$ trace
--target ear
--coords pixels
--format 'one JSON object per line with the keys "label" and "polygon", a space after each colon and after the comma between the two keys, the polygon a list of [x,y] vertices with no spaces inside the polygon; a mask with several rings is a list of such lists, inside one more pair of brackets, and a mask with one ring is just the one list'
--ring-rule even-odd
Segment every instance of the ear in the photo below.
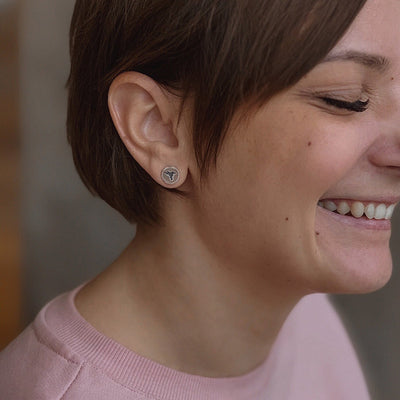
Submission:
{"label": "ear", "polygon": [[[148,76],[131,71],[120,74],[112,83],[109,90],[108,101],[109,109],[115,126],[123,142],[130,153],[135,159],[149,174],[159,184],[169,188],[178,188],[186,179],[189,162],[188,157],[188,143],[187,136],[178,129],[179,109],[178,97],[168,92]],[[166,181],[162,179],[162,171],[167,167],[176,167],[179,171],[179,180],[175,182],[168,181],[168,173],[166,177]]]}

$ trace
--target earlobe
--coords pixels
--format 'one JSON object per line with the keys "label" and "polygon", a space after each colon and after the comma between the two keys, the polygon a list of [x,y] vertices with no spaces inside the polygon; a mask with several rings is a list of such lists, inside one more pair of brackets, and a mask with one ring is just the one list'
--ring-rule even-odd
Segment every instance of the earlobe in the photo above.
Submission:
{"label": "earlobe", "polygon": [[[127,72],[120,75],[115,79],[110,87],[108,101],[110,113],[116,129],[129,152],[142,167],[159,183],[169,187],[175,187],[182,181],[183,171],[186,167],[184,137],[178,138],[176,130],[177,111],[169,96],[150,78],[137,72]],[[181,172],[179,181],[166,183],[162,178],[164,167],[175,164]]]}
{"label": "earlobe", "polygon": [[178,168],[174,167],[166,167],[162,170],[161,174],[161,178],[165,184],[169,186],[174,185],[174,184],[179,182],[180,178],[180,172]]}

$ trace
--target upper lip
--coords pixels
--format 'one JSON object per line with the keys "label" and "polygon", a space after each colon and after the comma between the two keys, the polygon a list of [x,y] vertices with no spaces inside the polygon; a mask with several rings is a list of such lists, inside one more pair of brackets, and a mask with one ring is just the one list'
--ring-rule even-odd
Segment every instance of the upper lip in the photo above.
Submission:
{"label": "upper lip", "polygon": [[353,202],[357,201],[368,204],[368,203],[391,204],[395,204],[399,202],[400,200],[400,196],[395,196],[391,195],[385,196],[379,195],[381,196],[373,196],[369,197],[365,196],[358,196],[360,197],[354,196],[341,196],[337,197],[333,196],[326,196],[322,197],[319,201],[331,200],[332,201],[349,201]]}

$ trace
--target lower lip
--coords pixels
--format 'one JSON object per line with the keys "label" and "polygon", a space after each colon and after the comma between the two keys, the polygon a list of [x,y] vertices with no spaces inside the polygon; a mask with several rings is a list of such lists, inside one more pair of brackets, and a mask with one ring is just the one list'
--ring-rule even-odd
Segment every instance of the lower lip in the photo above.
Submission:
{"label": "lower lip", "polygon": [[331,218],[336,221],[349,226],[360,229],[365,229],[379,231],[386,231],[391,230],[391,221],[384,219],[379,220],[373,219],[369,219],[365,216],[357,218],[350,216],[338,214],[325,209],[317,205],[317,209],[325,215]]}

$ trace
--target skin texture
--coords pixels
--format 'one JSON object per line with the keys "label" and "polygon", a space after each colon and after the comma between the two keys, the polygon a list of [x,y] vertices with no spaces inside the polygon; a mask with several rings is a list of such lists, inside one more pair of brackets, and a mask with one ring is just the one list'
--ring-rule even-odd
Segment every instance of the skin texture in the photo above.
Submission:
{"label": "skin texture", "polygon": [[[353,61],[333,61],[321,63],[291,88],[277,95],[242,122],[234,121],[220,153],[216,170],[212,170],[205,185],[201,187],[190,139],[190,107],[186,108],[182,118],[178,120],[179,98],[164,90],[149,78],[134,72],[124,73],[115,80],[110,88],[109,105],[116,128],[131,154],[159,184],[164,185],[159,174],[166,165],[173,165],[181,170],[181,180],[172,186],[187,193],[187,200],[168,193],[164,196],[166,226],[155,228],[138,227],[136,237],[114,264],[79,292],[76,301],[77,309],[97,329],[137,352],[172,368],[199,375],[216,377],[241,375],[252,370],[264,360],[285,318],[301,297],[312,292],[363,293],[381,288],[390,278],[392,265],[389,247],[390,229],[350,222],[348,217],[338,217],[316,206],[320,199],[342,199],[396,203],[400,195],[400,51],[397,39],[400,35],[400,2],[396,0],[375,0],[368,2],[346,34],[330,54],[352,50],[386,57],[391,63],[384,72]],[[369,99],[368,110],[360,113],[339,109],[318,98],[329,97],[351,102]]]}

